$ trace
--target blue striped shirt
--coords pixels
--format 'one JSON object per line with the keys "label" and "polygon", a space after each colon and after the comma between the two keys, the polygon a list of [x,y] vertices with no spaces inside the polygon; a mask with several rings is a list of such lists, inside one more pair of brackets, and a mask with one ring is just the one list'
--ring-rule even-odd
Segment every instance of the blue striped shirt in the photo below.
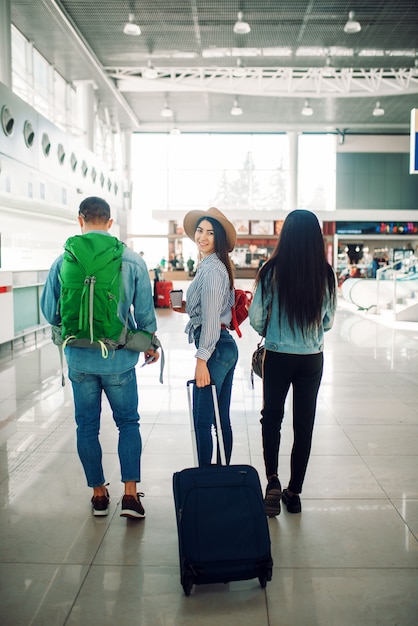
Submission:
{"label": "blue striped shirt", "polygon": [[195,357],[207,361],[213,353],[221,332],[221,325],[229,325],[232,317],[231,308],[234,303],[234,290],[230,289],[228,272],[223,262],[218,258],[217,254],[213,253],[202,261],[198,267],[193,281],[187,291],[186,306],[186,311],[190,318],[185,330],[188,335],[190,344],[194,341],[196,328],[201,327],[198,350]]}

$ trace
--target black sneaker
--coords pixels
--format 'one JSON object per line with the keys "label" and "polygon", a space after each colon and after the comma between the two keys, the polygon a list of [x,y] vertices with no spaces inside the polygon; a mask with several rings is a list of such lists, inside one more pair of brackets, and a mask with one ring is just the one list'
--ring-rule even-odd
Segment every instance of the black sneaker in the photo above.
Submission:
{"label": "black sneaker", "polygon": [[266,488],[266,492],[264,502],[266,514],[269,517],[274,517],[279,515],[281,511],[281,506],[280,502],[282,494],[280,480],[276,477],[272,477],[269,481]]}
{"label": "black sneaker", "polygon": [[92,496],[91,501],[93,508],[93,516],[108,516],[110,498],[108,490],[106,488],[106,495],[100,496]]}
{"label": "black sneaker", "polygon": [[288,512],[294,514],[301,513],[301,503],[299,495],[295,494],[292,496],[290,496],[287,489],[284,489],[282,495],[282,502],[286,505]]}
{"label": "black sneaker", "polygon": [[140,496],[144,498],[144,493],[137,493],[136,496],[124,495],[122,499],[122,504],[120,516],[123,517],[133,518],[136,519],[145,517],[145,512],[140,500]]}

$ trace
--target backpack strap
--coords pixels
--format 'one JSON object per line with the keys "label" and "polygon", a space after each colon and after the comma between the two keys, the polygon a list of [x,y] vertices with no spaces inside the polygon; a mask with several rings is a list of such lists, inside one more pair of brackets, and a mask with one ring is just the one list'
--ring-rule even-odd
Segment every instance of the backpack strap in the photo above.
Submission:
{"label": "backpack strap", "polygon": [[236,315],[236,311],[235,304],[231,307],[231,312],[232,316],[231,325],[236,332],[239,338],[243,337],[242,336],[242,332],[240,330]]}
{"label": "backpack strap", "polygon": [[150,348],[155,351],[159,349],[161,353],[160,358],[160,371],[159,382],[163,385],[163,372],[165,364],[165,357],[163,347],[160,341],[156,335],[141,330],[135,331],[128,331],[128,321],[129,311],[125,320],[124,328],[119,339],[120,347],[137,352],[145,352]]}

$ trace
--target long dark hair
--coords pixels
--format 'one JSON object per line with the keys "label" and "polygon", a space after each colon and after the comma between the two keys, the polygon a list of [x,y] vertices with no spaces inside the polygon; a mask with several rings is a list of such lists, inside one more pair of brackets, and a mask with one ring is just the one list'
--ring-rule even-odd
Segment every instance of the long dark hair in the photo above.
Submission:
{"label": "long dark hair", "polygon": [[228,252],[228,245],[226,232],[220,223],[215,219],[209,216],[201,217],[196,224],[196,229],[203,220],[206,220],[210,222],[213,228],[214,236],[214,241],[215,251],[218,257],[224,264],[227,270],[231,289],[234,289],[234,276],[233,267]]}
{"label": "long dark hair", "polygon": [[263,298],[267,290],[273,289],[273,297],[279,297],[279,311],[285,312],[292,330],[298,327],[304,335],[306,330],[320,326],[322,305],[328,288],[331,298],[336,298],[336,288],[334,272],[326,259],[322,232],[317,218],[312,212],[305,210],[294,210],[288,214],[284,222],[277,245],[270,259],[261,267],[255,283],[261,282]]}

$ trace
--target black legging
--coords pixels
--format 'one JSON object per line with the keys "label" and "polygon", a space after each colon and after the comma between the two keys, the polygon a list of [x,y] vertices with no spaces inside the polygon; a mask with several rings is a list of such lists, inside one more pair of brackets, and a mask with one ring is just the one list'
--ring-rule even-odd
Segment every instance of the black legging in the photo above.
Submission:
{"label": "black legging", "polygon": [[266,350],[265,356],[263,382],[264,404],[261,415],[263,450],[267,478],[278,473],[278,457],[281,437],[280,433],[284,412],[285,400],[291,384],[293,386],[293,423],[294,439],[291,456],[291,474],[288,486],[293,493],[301,493],[310,453],[313,429],[315,417],[317,397],[323,370],[323,353],[303,355],[280,353]]}

